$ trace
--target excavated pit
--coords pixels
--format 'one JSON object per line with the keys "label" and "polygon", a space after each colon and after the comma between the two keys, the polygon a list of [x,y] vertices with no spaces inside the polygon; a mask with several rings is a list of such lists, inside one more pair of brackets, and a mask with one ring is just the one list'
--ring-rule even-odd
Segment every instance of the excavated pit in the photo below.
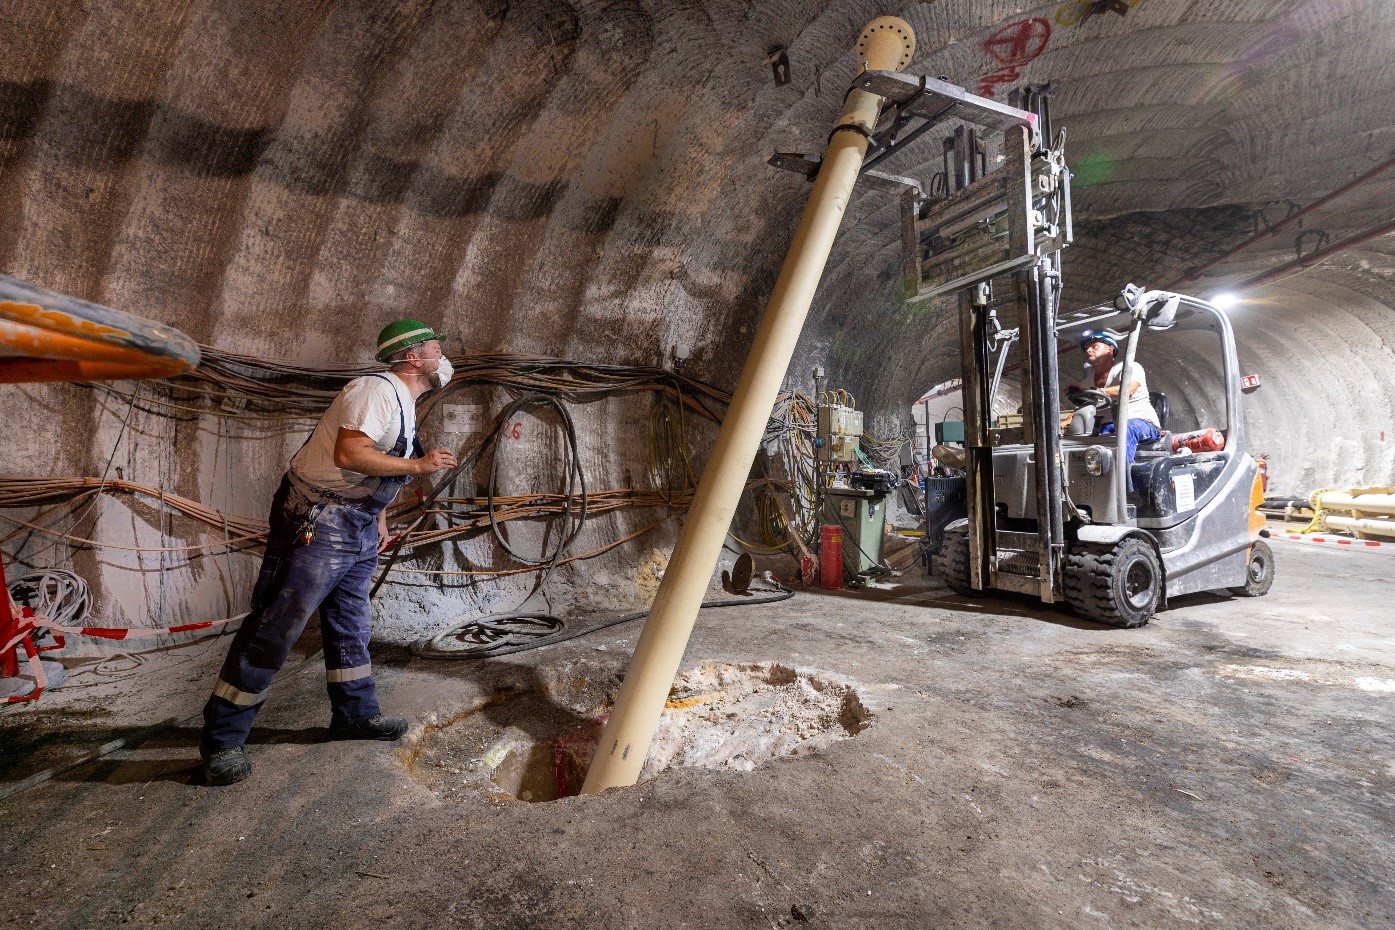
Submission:
{"label": "excavated pit", "polygon": [[[620,684],[620,673],[591,659],[554,668],[537,670],[529,684],[506,683],[470,707],[429,717],[424,727],[409,736],[400,753],[408,774],[445,800],[484,796],[501,801],[543,802],[579,793],[601,731]],[[872,717],[851,679],[826,673],[771,662],[741,665],[707,664],[679,675],[671,691],[640,780],[677,766],[748,771],[770,759],[798,754],[857,734],[868,726]]]}

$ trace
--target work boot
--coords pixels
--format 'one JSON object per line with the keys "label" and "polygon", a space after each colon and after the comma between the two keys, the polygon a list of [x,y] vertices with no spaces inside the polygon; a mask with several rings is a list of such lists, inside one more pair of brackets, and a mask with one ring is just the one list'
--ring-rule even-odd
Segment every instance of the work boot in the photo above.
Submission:
{"label": "work boot", "polygon": [[395,741],[401,738],[409,728],[407,719],[380,714],[376,716],[346,723],[336,721],[331,723],[329,730],[332,739],[353,739]]}
{"label": "work boot", "polygon": [[204,771],[207,783],[212,786],[226,786],[240,781],[248,777],[252,771],[252,764],[245,754],[242,746],[216,750],[205,760]]}

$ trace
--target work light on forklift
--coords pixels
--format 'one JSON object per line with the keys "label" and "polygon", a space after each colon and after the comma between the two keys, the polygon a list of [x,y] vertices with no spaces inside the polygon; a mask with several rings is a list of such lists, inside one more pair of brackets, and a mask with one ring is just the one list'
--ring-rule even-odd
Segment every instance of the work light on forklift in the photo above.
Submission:
{"label": "work light on forklift", "polygon": [[1131,283],[1124,287],[1114,300],[1114,308],[1119,312],[1132,312],[1136,309],[1144,293],[1144,289]]}
{"label": "work light on forklift", "polygon": [[1084,452],[1083,461],[1086,472],[1092,476],[1097,477],[1107,472],[1111,463],[1111,456],[1109,451],[1099,446],[1092,446]]}

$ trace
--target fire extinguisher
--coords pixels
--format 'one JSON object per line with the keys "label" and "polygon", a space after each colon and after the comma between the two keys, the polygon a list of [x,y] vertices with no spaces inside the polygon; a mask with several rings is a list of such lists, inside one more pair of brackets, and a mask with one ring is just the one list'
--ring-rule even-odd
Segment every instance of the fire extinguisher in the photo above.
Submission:
{"label": "fire extinguisher", "polygon": [[1268,470],[1267,455],[1262,454],[1257,457],[1257,464],[1262,491],[1267,494]]}

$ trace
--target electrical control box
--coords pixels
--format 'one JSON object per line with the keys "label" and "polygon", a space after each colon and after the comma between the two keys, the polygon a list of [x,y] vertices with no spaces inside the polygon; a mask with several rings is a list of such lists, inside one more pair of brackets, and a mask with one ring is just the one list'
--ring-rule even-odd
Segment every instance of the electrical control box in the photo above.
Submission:
{"label": "electrical control box", "polygon": [[877,491],[863,489],[834,487],[826,492],[822,502],[822,523],[841,526],[844,567],[849,574],[858,575],[870,572],[881,564],[882,544],[885,522],[885,496]]}
{"label": "electrical control box", "polygon": [[863,433],[863,413],[849,406],[826,405],[818,407],[818,427],[817,436],[820,441],[816,445],[818,460],[825,463],[851,463],[857,461],[857,453]]}

